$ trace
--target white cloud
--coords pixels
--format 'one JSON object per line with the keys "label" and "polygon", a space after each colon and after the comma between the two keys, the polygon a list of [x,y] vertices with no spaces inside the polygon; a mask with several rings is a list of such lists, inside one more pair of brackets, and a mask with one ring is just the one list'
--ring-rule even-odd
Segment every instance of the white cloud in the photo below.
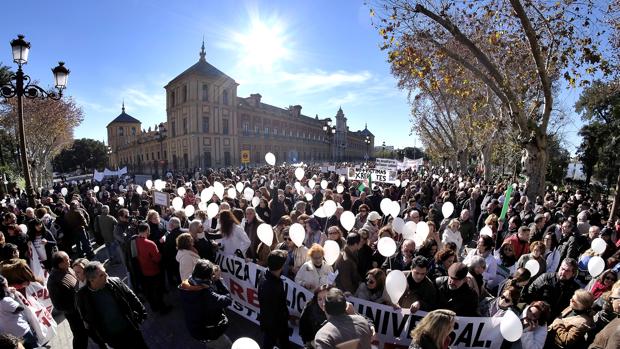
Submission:
{"label": "white cloud", "polygon": [[165,95],[159,87],[157,91],[145,91],[147,90],[131,87],[127,87],[122,89],[119,95],[123,97],[126,105],[128,104],[132,104],[139,107],[143,107],[159,109],[165,109]]}
{"label": "white cloud", "polygon": [[330,107],[334,107],[338,106],[355,104],[359,104],[360,100],[359,99],[359,94],[355,92],[347,92],[344,96],[340,97],[334,97],[327,100],[327,105]]}

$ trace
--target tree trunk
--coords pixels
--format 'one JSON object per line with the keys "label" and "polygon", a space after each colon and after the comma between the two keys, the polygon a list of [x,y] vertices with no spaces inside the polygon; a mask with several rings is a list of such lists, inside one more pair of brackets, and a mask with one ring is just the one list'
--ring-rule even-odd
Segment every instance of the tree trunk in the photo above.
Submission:
{"label": "tree trunk", "polygon": [[610,212],[610,215],[608,223],[610,222],[613,224],[616,217],[616,212],[617,212],[620,205],[620,172],[618,175],[616,186],[616,191],[612,205]]}
{"label": "tree trunk", "polygon": [[522,159],[523,167],[522,171],[527,177],[526,195],[530,201],[535,202],[536,196],[540,196],[544,195],[545,185],[545,177],[547,168],[548,156],[546,147],[547,145],[547,135],[545,134],[530,138],[525,145],[524,153]]}
{"label": "tree trunk", "polygon": [[485,145],[480,149],[480,153],[484,172],[483,171],[484,180],[486,181],[490,181],[491,177],[492,168],[491,167],[491,149],[490,145]]}

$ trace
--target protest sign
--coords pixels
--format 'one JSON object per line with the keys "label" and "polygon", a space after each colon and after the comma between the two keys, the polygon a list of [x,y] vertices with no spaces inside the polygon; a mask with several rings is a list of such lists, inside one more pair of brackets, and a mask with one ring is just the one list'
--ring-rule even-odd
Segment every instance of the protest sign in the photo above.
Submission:
{"label": "protest sign", "polygon": [[396,171],[398,168],[400,162],[399,161],[395,159],[377,158],[375,162],[375,168],[380,169]]}
{"label": "protest sign", "polygon": [[[260,309],[258,301],[258,286],[261,275],[267,269],[234,256],[226,256],[219,253],[216,258],[216,263],[220,266],[223,277],[230,290],[233,300],[233,304],[230,309],[245,318],[258,324],[258,316]],[[352,303],[356,311],[372,320],[380,341],[380,348],[407,348],[411,341],[410,332],[421,319],[425,316],[426,312],[421,311],[411,314],[409,310],[399,309],[349,296],[347,300]],[[452,348],[499,348],[503,339],[499,330],[500,318],[472,317],[458,317],[452,335]],[[290,315],[299,317],[307,302],[313,297],[313,293],[299,285],[290,279],[282,277],[286,296],[286,300]],[[290,340],[299,345],[303,345],[297,325],[289,324],[289,330]]]}
{"label": "protest sign", "polygon": [[159,205],[163,207],[168,207],[170,206],[169,193],[158,191],[154,191],[153,194],[153,201],[155,205]]}
{"label": "protest sign", "polygon": [[395,180],[396,176],[396,171],[384,170],[386,169],[366,168],[358,170],[352,168],[348,168],[347,173],[347,177],[351,180],[360,180],[362,181],[367,180],[369,175],[371,176],[371,182],[384,182],[391,183]]}

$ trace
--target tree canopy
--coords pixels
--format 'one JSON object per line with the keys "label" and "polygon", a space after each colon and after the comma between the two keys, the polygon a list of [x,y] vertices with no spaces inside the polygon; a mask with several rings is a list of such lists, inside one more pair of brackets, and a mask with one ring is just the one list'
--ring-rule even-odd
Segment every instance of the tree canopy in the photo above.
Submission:
{"label": "tree canopy", "polygon": [[69,147],[62,150],[53,160],[54,170],[60,172],[70,172],[80,168],[89,171],[103,168],[107,162],[107,153],[106,146],[103,142],[93,139],[83,138],[74,141]]}

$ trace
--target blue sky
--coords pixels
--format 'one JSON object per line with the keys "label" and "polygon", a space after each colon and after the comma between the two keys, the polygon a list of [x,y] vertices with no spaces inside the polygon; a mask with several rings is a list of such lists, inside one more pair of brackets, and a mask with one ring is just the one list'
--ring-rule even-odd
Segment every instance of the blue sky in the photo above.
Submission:
{"label": "blue sky", "polygon": [[[5,16],[0,41],[7,44],[0,51],[0,62],[13,67],[8,42],[19,33],[24,33],[33,46],[25,72],[45,86],[52,85],[51,69],[61,59],[71,71],[67,92],[84,108],[85,120],[75,131],[75,138],[87,137],[104,140],[105,126],[120,113],[123,99],[128,113],[141,120],[145,129],[165,119],[165,84],[197,61],[203,34],[206,41],[206,60],[239,82],[238,95],[244,97],[257,92],[261,94],[264,102],[282,107],[300,103],[306,116],[332,117],[341,105],[352,130],[363,129],[365,122],[375,135],[375,145],[382,142],[399,147],[419,145],[409,133],[409,109],[406,92],[398,90],[395,79],[391,76],[385,53],[378,48],[380,38],[370,23],[369,11],[362,1],[197,1],[130,0],[90,1],[31,1],[23,2],[12,1],[3,5]],[[566,144],[571,151],[580,143],[575,134],[580,123],[576,117],[563,132],[569,137]],[[570,111],[578,93],[572,92],[561,97]],[[259,48],[266,45],[272,48],[267,52]]]}

